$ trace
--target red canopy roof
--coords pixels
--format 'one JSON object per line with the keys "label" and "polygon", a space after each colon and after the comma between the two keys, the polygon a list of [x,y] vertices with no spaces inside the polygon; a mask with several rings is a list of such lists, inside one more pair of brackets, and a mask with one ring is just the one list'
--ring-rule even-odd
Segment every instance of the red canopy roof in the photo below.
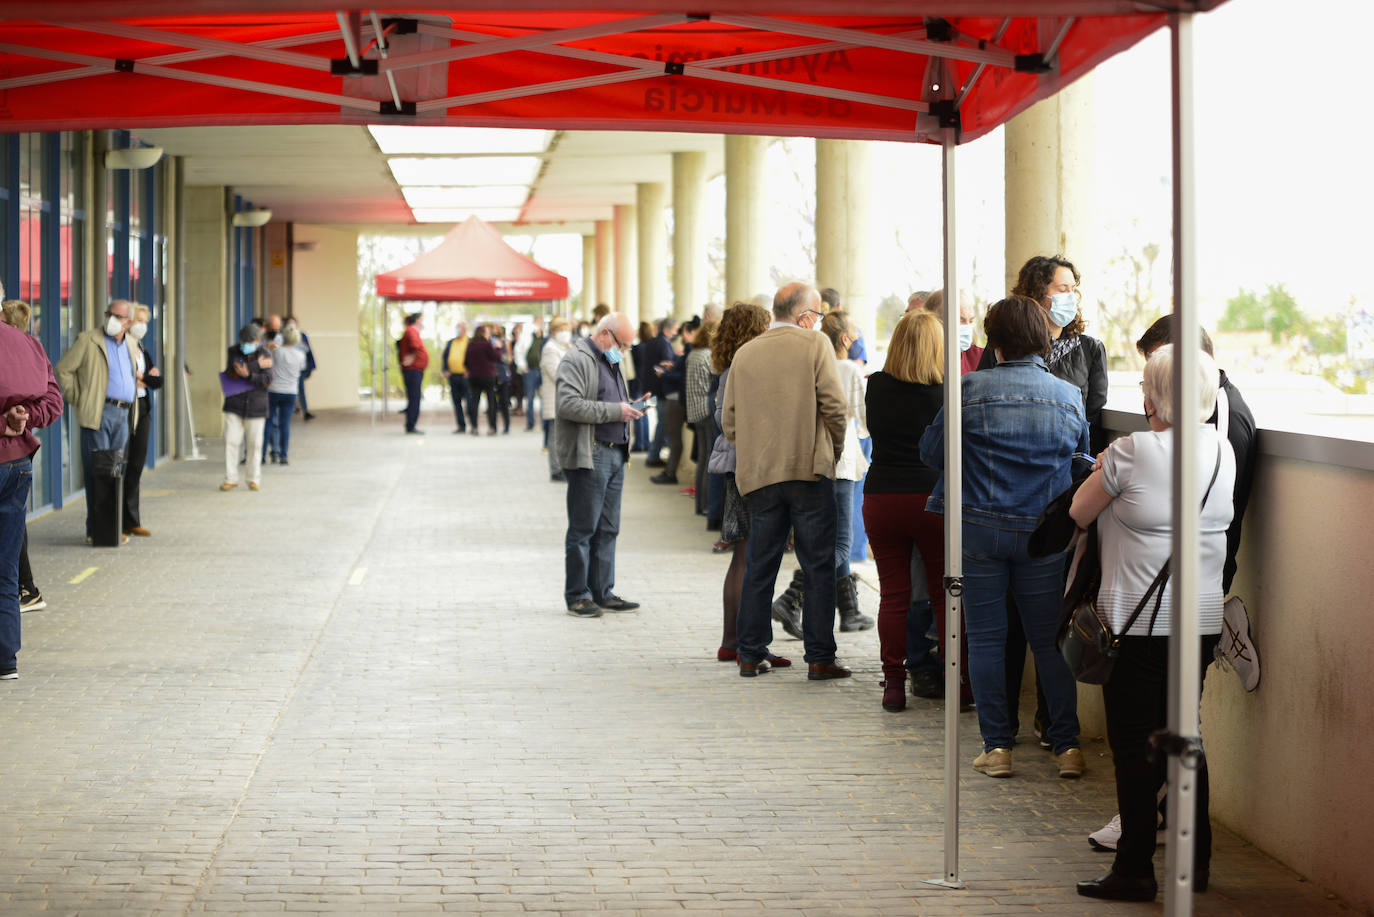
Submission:
{"label": "red canopy roof", "polygon": [[376,275],[377,295],[394,300],[493,301],[520,301],[565,299],[569,291],[567,278],[543,267],[511,248],[497,231],[477,217],[472,216],[449,232],[439,246],[402,268]]}
{"label": "red canopy roof", "polygon": [[594,6],[558,0],[433,4],[413,11],[347,15],[323,0],[0,0],[0,131],[227,124],[384,123],[694,131],[901,140],[940,140],[940,125],[958,125],[961,141],[976,138],[1163,25],[1168,9],[1201,10],[1221,0],[716,0],[607,0]]}

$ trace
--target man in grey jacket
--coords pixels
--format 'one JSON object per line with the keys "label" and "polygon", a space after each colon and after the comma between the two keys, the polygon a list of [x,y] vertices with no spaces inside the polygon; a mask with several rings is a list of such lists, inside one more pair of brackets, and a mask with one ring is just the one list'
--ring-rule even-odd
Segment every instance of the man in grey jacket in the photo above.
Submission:
{"label": "man in grey jacket", "polygon": [[602,319],[590,336],[577,340],[558,365],[556,381],[556,434],[553,445],[567,481],[568,528],[565,543],[565,597],[568,614],[579,617],[600,617],[604,611],[629,612],[640,607],[613,594],[616,548],[624,474],[629,448],[629,423],[643,415],[629,400],[628,387],[620,365],[633,340],[634,327],[624,315],[613,312]]}

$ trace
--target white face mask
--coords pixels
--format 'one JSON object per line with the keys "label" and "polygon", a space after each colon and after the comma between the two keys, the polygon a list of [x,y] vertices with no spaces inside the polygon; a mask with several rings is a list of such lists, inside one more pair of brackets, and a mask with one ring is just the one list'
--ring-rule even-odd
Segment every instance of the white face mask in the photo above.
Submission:
{"label": "white face mask", "polygon": [[569,345],[572,337],[570,330],[564,329],[554,333],[554,338],[560,345]]}
{"label": "white face mask", "polygon": [[116,337],[124,330],[123,319],[112,315],[108,317],[104,330],[110,337]]}
{"label": "white face mask", "polygon": [[148,327],[147,322],[136,322],[128,329],[128,334],[137,340],[141,340],[146,334]]}
{"label": "white face mask", "polygon": [[974,329],[972,324],[961,324],[959,327],[959,345],[961,352],[967,351],[971,348],[974,337]]}

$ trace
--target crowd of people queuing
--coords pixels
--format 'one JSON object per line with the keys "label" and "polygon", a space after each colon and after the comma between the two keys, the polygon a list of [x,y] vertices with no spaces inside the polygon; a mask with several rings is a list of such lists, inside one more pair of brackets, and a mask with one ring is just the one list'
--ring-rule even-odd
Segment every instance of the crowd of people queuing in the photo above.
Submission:
{"label": "crowd of people queuing", "polygon": [[[794,282],[778,290],[771,310],[743,301],[684,322],[668,318],[638,327],[602,306],[590,325],[554,318],[538,364],[550,477],[568,483],[565,598],[569,615],[588,618],[639,607],[613,593],[620,504],[630,454],[644,451],[653,484],[676,484],[684,455],[695,455],[695,478],[684,489],[730,559],[722,589],[722,636],[715,656],[749,679],[793,663],[772,651],[773,623],[801,642],[810,681],[848,677],[834,634],[874,625],[858,608],[856,578],[849,567],[856,489],[879,586],[878,632],[883,710],[904,711],[908,696],[942,699],[946,616],[944,573],[945,310],[941,293],[914,292],[895,328],[881,369],[871,372],[862,338],[831,292]],[[1198,472],[1209,484],[1200,514],[1202,546],[1201,659],[1235,670],[1248,691],[1258,684],[1258,659],[1242,604],[1229,593],[1255,459],[1255,424],[1242,396],[1213,360],[1206,333],[1199,356],[1200,401],[1174,417],[1170,318],[1160,318],[1141,335],[1143,409],[1150,429],[1111,441],[1101,419],[1107,393],[1106,347],[1085,332],[1077,267],[1060,255],[1027,261],[1011,293],[986,309],[979,346],[975,311],[960,302],[958,342],[961,349],[964,679],[958,701],[976,711],[983,747],[971,767],[988,777],[1011,778],[1026,648],[1035,660],[1034,736],[1060,778],[1083,777],[1075,680],[1057,647],[1068,569],[1065,552],[1038,549],[1032,536],[1056,496],[1101,546],[1099,613],[1122,641],[1115,672],[1103,690],[1119,813],[1089,838],[1094,847],[1117,854],[1108,874],[1079,884],[1080,895],[1146,901],[1157,895],[1152,863],[1166,765],[1149,756],[1148,736],[1165,725],[1171,609],[1165,579],[1171,547],[1171,431],[1182,422],[1199,426]],[[1206,759],[1199,767],[1194,889],[1206,890],[1211,859]],[[772,595],[782,557],[794,550],[797,568],[782,595]]]}
{"label": "crowd of people queuing", "polygon": [[261,473],[264,463],[288,465],[293,415],[299,406],[306,421],[315,417],[305,407],[305,381],[317,366],[306,335],[297,326],[295,318],[272,315],[265,319],[255,318],[240,329],[236,344],[228,348],[225,368],[220,375],[225,423],[225,477],[219,489],[228,492],[240,486],[240,465],[246,466],[247,487],[254,492],[261,490]]}

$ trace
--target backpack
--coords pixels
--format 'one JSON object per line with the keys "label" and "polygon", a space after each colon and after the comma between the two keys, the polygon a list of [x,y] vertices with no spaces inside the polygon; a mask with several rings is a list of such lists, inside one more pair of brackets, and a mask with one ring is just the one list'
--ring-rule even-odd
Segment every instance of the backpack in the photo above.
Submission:
{"label": "backpack", "polygon": [[528,370],[537,371],[540,367],[540,360],[543,347],[547,340],[546,336],[540,335],[535,335],[528,350],[526,360],[526,366]]}

